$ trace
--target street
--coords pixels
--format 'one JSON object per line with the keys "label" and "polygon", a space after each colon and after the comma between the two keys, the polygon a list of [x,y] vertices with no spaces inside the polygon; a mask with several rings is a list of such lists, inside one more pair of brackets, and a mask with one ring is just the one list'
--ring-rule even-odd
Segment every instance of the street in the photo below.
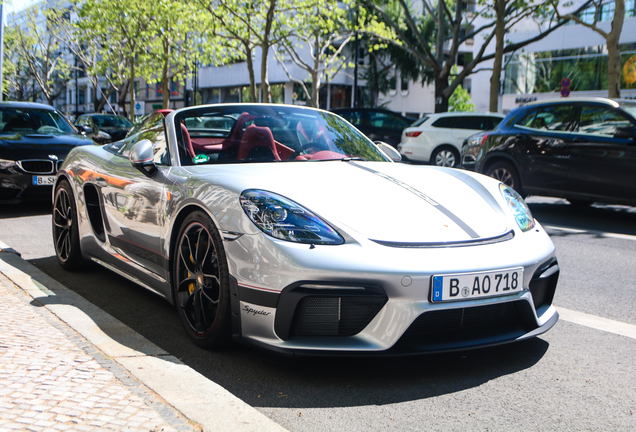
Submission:
{"label": "street", "polygon": [[[236,344],[223,352],[201,350],[189,341],[174,309],[168,302],[112,272],[93,264],[78,273],[65,272],[57,263],[51,237],[50,205],[43,204],[0,207],[0,240],[21,253],[22,257],[70,289],[113,316],[290,431],[447,430],[529,431],[534,430],[636,430],[636,378],[633,365],[636,354],[636,340],[607,331],[587,327],[562,318],[552,330],[538,338],[519,343],[472,351],[404,358],[286,358]],[[561,272],[554,303],[557,307],[636,326],[636,208],[604,205],[573,207],[563,200],[531,196],[528,201],[535,217],[546,227],[556,246]]]}

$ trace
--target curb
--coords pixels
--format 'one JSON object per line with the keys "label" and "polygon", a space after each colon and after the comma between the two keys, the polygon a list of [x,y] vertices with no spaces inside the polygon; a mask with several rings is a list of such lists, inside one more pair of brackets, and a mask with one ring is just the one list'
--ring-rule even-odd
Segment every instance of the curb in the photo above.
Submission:
{"label": "curb", "polygon": [[202,426],[206,431],[267,432],[286,432],[284,428],[237,397],[183,363],[130,328],[47,275],[20,257],[19,253],[0,241],[0,272],[23,291],[85,338],[105,355],[124,368],[133,376],[156,393],[166,402],[186,417]]}

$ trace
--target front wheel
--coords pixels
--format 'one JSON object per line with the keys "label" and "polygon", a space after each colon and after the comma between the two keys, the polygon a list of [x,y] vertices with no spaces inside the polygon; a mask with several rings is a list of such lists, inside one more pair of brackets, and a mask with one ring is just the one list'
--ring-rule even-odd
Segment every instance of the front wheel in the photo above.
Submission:
{"label": "front wheel", "polygon": [[516,190],[519,194],[523,196],[520,178],[518,174],[516,169],[509,163],[504,161],[499,161],[494,163],[486,170],[485,174],[498,180],[510,187]]}
{"label": "front wheel", "polygon": [[197,210],[186,217],[179,231],[173,255],[173,287],[174,297],[179,316],[191,340],[199,346],[206,348],[221,348],[229,343],[231,334],[231,317],[228,267],[220,236],[217,229],[207,215]]}
{"label": "front wheel", "polygon": [[77,209],[71,186],[66,180],[61,180],[56,187],[52,219],[52,230],[55,249],[58,261],[63,268],[67,270],[77,270],[84,262],[80,248]]}

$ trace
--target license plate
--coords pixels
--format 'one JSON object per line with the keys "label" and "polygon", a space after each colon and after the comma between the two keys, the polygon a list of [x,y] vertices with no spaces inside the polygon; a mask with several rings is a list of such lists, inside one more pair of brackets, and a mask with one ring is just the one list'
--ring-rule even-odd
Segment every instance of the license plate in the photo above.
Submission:
{"label": "license plate", "polygon": [[493,271],[433,276],[432,281],[432,302],[438,302],[462,300],[500,296],[517,293],[523,291],[523,268],[508,269]]}
{"label": "license plate", "polygon": [[55,176],[33,176],[32,181],[33,185],[53,185],[55,181]]}

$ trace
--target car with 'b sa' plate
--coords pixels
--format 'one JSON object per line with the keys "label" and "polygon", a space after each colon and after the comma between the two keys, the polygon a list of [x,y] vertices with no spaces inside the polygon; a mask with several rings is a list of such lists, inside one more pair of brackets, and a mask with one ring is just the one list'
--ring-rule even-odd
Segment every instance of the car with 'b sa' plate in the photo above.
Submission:
{"label": "car with 'b sa' plate", "polygon": [[493,178],[460,170],[393,163],[396,151],[386,144],[375,144],[336,114],[310,108],[267,104],[222,104],[179,109],[164,116],[153,113],[136,132],[121,141],[101,146],[88,146],[72,150],[56,177],[52,227],[58,262],[71,271],[89,259],[149,289],[174,304],[187,335],[200,347],[221,348],[233,340],[290,355],[397,355],[474,348],[522,340],[542,334],[557,322],[558,315],[552,303],[559,273],[554,245],[517,192]]}

